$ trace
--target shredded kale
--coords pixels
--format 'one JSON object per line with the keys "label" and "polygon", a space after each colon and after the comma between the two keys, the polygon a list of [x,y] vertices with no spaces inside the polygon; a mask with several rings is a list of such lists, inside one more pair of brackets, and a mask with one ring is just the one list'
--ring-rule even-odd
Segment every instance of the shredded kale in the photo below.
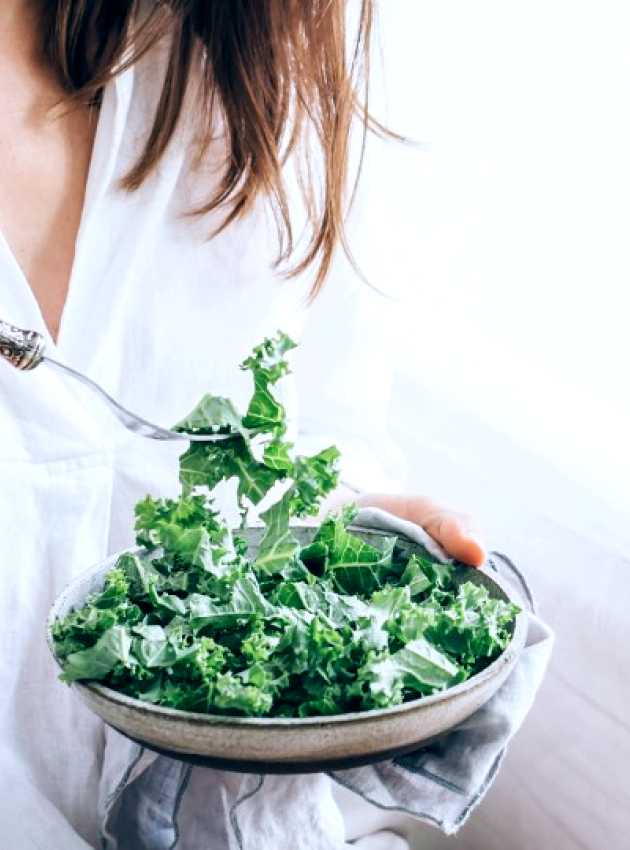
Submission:
{"label": "shredded kale", "polygon": [[[181,495],[175,500],[148,496],[135,506],[135,525],[139,554],[124,553],[107,576],[102,591],[89,596],[82,607],[54,624],[53,635],[64,681],[97,680],[121,692],[152,703],[187,710],[231,715],[304,717],[386,707],[446,689],[488,666],[509,643],[517,607],[492,597],[486,588],[472,582],[456,583],[453,568],[424,555],[405,556],[393,536],[373,545],[349,529],[357,510],[352,505],[322,521],[308,546],[301,546],[290,524],[292,518],[316,514],[323,498],[337,486],[339,452],[333,446],[311,457],[293,456],[293,446],[284,440],[287,413],[274,395],[274,384],[290,371],[286,355],[295,345],[282,333],[258,345],[241,366],[252,373],[254,392],[244,416],[227,399],[207,395],[176,427],[185,432],[227,434],[227,441],[191,444],[180,460]],[[246,543],[213,508],[212,491],[221,480],[238,480],[238,502],[244,518],[277,485],[282,495],[260,515],[266,527],[257,552],[249,558]]]}

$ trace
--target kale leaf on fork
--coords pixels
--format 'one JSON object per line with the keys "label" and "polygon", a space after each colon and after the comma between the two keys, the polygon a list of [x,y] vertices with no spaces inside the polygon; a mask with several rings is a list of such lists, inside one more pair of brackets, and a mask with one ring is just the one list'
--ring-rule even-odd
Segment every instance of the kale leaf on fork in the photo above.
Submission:
{"label": "kale leaf on fork", "polygon": [[[226,398],[208,395],[176,427],[183,431],[229,434],[225,442],[191,443],[180,459],[181,494],[176,500],[148,496],[136,505],[137,553],[123,553],[107,576],[102,592],[89,595],[83,606],[53,625],[53,638],[65,681],[95,680],[144,701],[180,709],[219,714],[285,716],[327,715],[387,706],[445,689],[473,675],[497,657],[509,641],[517,607],[489,596],[487,588],[469,581],[457,586],[451,567],[419,554],[401,557],[394,538],[376,534],[368,542],[350,528],[357,511],[352,505],[323,520],[308,545],[302,545],[290,523],[293,518],[317,514],[323,498],[337,486],[339,452],[333,445],[310,457],[295,456],[287,435],[286,411],[274,393],[277,382],[290,371],[287,355],[296,345],[281,333],[257,346],[240,367],[252,374],[253,394],[244,415]],[[212,492],[219,482],[236,478],[238,504],[242,515],[278,491],[278,498],[259,515],[266,526],[256,553],[249,558],[245,539],[229,527],[214,506]]]}
{"label": "kale leaf on fork", "polygon": [[[206,395],[192,412],[176,426],[176,430],[197,433],[218,433],[234,435],[229,440],[213,443],[193,442],[180,459],[180,479],[185,493],[200,487],[214,488],[220,481],[238,478],[238,506],[244,511],[247,500],[257,506],[276,483],[289,479],[295,484],[291,508],[291,515],[303,516],[316,514],[322,498],[334,489],[338,481],[337,463],[340,454],[334,446],[310,457],[291,457],[292,445],[282,439],[286,431],[286,410],[273,394],[273,387],[290,370],[285,354],[296,346],[284,333],[278,333],[277,337],[264,340],[241,365],[242,369],[252,372],[254,391],[245,415],[241,417],[228,399]],[[262,459],[255,457],[253,440],[261,437],[265,440]]]}

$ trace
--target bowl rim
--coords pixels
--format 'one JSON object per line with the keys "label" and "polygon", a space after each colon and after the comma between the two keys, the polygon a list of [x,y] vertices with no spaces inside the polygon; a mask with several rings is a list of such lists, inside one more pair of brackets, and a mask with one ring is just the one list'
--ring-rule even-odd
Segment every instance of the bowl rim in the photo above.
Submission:
{"label": "bowl rim", "polygon": [[[74,681],[71,686],[81,690],[86,690],[111,703],[158,719],[183,723],[190,725],[220,727],[238,729],[246,728],[268,730],[278,730],[340,726],[350,723],[372,722],[409,712],[444,701],[463,693],[474,690],[519,656],[526,643],[528,624],[528,613],[515,587],[502,577],[489,559],[481,568],[467,567],[484,575],[502,591],[510,602],[519,605],[520,610],[515,619],[513,634],[508,644],[503,651],[493,662],[478,673],[463,682],[433,694],[404,702],[394,706],[347,713],[304,717],[241,717],[188,711],[157,705],[129,696],[107,686],[88,681]],[[74,587],[114,563],[124,554],[136,554],[147,550],[142,547],[126,547],[78,574],[57,597],[50,609],[46,624],[46,639],[55,663],[61,668],[61,663],[55,651],[52,635],[52,627],[67,596]],[[414,545],[421,545],[400,533],[393,535],[382,530],[352,525],[352,530],[374,533],[385,536],[397,536]]]}

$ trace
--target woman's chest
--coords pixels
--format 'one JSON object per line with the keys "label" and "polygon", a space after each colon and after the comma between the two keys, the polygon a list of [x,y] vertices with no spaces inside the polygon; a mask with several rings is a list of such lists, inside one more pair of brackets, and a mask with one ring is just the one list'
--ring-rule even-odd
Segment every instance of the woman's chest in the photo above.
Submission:
{"label": "woman's chest", "polygon": [[0,122],[0,228],[7,248],[12,254],[39,305],[44,320],[53,337],[57,335],[72,268],[76,238],[79,227],[91,152],[95,117],[88,109],[75,106],[54,117],[47,115],[36,118],[4,116]]}

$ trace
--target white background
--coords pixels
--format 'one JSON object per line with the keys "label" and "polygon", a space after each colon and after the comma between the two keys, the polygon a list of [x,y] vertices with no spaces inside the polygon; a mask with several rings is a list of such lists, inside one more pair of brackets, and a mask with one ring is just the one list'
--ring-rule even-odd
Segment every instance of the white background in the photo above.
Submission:
{"label": "white background", "polygon": [[[415,458],[431,487],[457,476],[469,502],[474,501],[474,480],[504,482],[507,468],[528,499],[539,498],[546,510],[581,524],[587,520],[616,530],[630,518],[630,344],[630,64],[628,4],[621,2],[546,2],[380,0],[378,25],[380,48],[372,105],[392,128],[424,143],[419,149],[371,141],[365,168],[367,206],[353,236],[358,260],[375,282],[406,295],[400,330],[404,343],[393,418],[415,437]],[[441,487],[446,498],[456,495],[456,484]]]}

